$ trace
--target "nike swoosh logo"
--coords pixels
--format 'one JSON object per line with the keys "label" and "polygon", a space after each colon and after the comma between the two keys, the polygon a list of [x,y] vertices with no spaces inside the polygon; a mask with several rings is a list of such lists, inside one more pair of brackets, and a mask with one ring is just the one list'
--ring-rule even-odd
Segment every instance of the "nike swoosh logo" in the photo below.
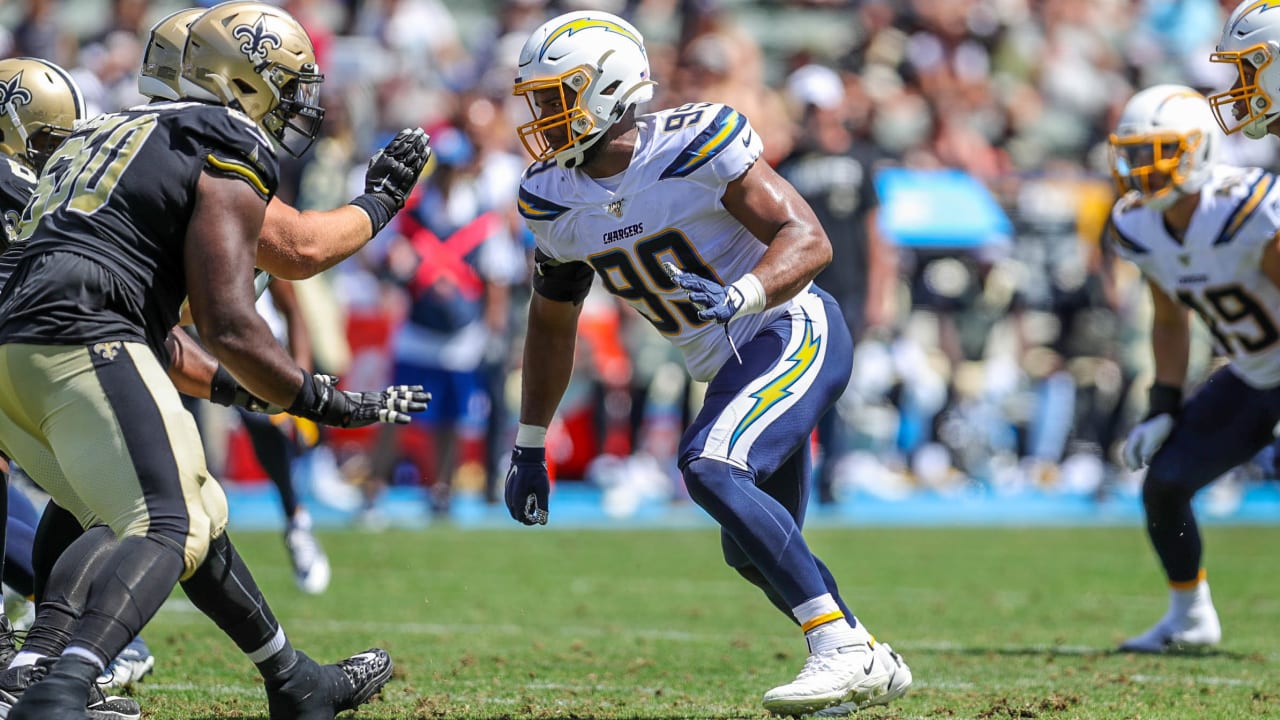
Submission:
{"label": "nike swoosh logo", "polygon": [[870,675],[874,668],[875,664],[875,657],[876,656],[872,655],[867,665],[863,669],[865,674]]}
{"label": "nike swoosh logo", "polygon": [[746,147],[750,148],[750,142],[753,136],[753,131],[749,130],[742,140],[742,144]]}

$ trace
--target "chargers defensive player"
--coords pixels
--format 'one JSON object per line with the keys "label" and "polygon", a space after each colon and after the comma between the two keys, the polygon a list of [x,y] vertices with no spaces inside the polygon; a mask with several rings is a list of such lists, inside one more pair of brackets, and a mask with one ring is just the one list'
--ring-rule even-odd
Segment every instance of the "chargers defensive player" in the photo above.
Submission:
{"label": "chargers defensive player", "polygon": [[797,679],[764,694],[764,706],[774,713],[795,715],[825,710],[839,715],[901,696],[912,680],[909,669],[885,643],[877,643],[841,600],[833,577],[800,536],[808,497],[810,460],[806,442],[819,419],[841,394],[850,375],[851,337],[833,300],[810,282],[832,257],[829,242],[809,207],[760,157],[763,143],[743,115],[721,104],[699,103],[639,116],[635,106],[651,99],[653,87],[642,37],[628,22],[607,13],[588,11],[562,15],[537,28],[521,49],[514,93],[526,99],[534,118],[517,131],[535,162],[524,174],[518,208],[537,239],[536,268],[524,357],[521,420],[505,492],[511,516],[525,524],[545,524],[549,516],[544,437],[571,374],[578,314],[595,274],[609,291],[629,303],[683,351],[690,373],[709,382],[704,408],[683,435],[679,462],[690,496],[721,524],[724,559],[803,629],[811,652]]}
{"label": "chargers defensive player", "polygon": [[123,538],[101,561],[70,643],[44,679],[26,689],[9,718],[85,717],[82,700],[92,680],[150,617],[180,579],[185,593],[254,660],[264,679],[273,718],[318,718],[361,705],[389,679],[392,663],[384,651],[372,650],[323,668],[293,649],[225,533],[226,499],[205,468],[190,416],[183,410],[159,360],[170,355],[166,339],[188,294],[193,318],[213,352],[266,401],[322,423],[349,426],[409,420],[407,413],[424,409],[426,396],[414,387],[367,393],[337,392],[329,378],[304,373],[283,353],[253,309],[252,271],[261,221],[275,188],[275,143],[298,154],[315,139],[324,111],[314,103],[320,81],[310,40],[292,16],[266,4],[236,3],[212,8],[191,26],[182,75],[197,102],[161,104],[100,117],[73,133],[52,156],[22,217],[19,239],[29,242],[0,302],[0,447],[23,463],[34,478],[86,526],[105,521]]}
{"label": "chargers defensive player", "polygon": [[[1132,430],[1122,455],[1129,468],[1148,467],[1142,491],[1149,536],[1171,587],[1168,611],[1153,628],[1121,644],[1124,650],[1159,652],[1191,646],[1211,646],[1220,642],[1221,630],[1202,562],[1201,540],[1191,502],[1193,494],[1226,471],[1246,461],[1273,441],[1273,430],[1280,418],[1280,222],[1280,192],[1273,174],[1261,169],[1215,165],[1221,135],[1208,100],[1187,87],[1162,85],[1139,92],[1126,104],[1111,140],[1113,173],[1123,195],[1112,210],[1108,233],[1117,253],[1138,265],[1148,283],[1154,307],[1152,339],[1156,376],[1150,391],[1147,419]],[[1215,372],[1185,404],[1182,392],[1188,366],[1189,312],[1199,314],[1230,364]]]}

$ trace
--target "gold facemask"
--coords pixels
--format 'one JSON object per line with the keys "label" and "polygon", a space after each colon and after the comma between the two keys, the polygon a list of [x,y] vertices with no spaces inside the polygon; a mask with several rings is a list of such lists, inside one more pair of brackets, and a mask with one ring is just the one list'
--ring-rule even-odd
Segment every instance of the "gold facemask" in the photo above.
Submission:
{"label": "gold facemask", "polygon": [[[527,152],[538,162],[546,161],[590,135],[595,128],[595,122],[591,115],[577,105],[577,100],[590,85],[593,79],[580,67],[555,77],[535,79],[515,84],[512,95],[523,96],[534,119],[518,127],[517,132]],[[551,115],[542,116],[534,93],[552,91],[557,93],[562,111]],[[561,129],[565,139],[562,143],[554,144],[546,137],[549,130],[554,134]]]}
{"label": "gold facemask", "polygon": [[1118,191],[1122,194],[1136,189],[1147,200],[1167,195],[1188,179],[1182,168],[1182,160],[1190,153],[1194,153],[1205,139],[1200,131],[1194,131],[1185,135],[1174,133],[1158,133],[1121,137],[1113,133],[1109,139],[1111,150],[1111,170]]}
{"label": "gold facemask", "polygon": [[[1272,55],[1262,43],[1243,50],[1234,52],[1216,52],[1210,55],[1211,62],[1230,64],[1236,68],[1237,82],[1227,91],[1210,95],[1208,99],[1220,127],[1228,135],[1239,131],[1254,122],[1265,117],[1272,105],[1270,98],[1257,83],[1257,78],[1272,61]],[[1242,105],[1245,117],[1240,118],[1236,111]]]}

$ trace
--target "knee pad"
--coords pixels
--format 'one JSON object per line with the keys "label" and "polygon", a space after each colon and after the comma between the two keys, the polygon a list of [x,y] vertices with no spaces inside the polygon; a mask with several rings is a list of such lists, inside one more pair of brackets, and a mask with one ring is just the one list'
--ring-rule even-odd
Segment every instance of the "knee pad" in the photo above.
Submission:
{"label": "knee pad", "polygon": [[734,477],[735,468],[727,463],[708,458],[695,458],[684,465],[682,472],[689,495],[700,507],[707,508],[708,502],[724,497],[736,481]]}

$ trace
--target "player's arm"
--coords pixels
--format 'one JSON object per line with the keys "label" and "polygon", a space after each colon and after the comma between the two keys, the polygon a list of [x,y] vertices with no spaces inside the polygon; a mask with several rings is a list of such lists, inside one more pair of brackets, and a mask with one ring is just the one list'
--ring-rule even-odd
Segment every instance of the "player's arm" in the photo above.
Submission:
{"label": "player's arm", "polygon": [[1146,465],[1169,437],[1181,408],[1183,388],[1187,373],[1190,343],[1190,312],[1153,283],[1147,281],[1153,304],[1153,315],[1151,341],[1155,365],[1155,380],[1148,392],[1148,406],[1146,418],[1131,430],[1121,454],[1121,459],[1129,469],[1136,470]]}
{"label": "player's arm", "polygon": [[865,310],[865,320],[868,327],[881,327],[892,324],[896,310],[896,296],[898,273],[898,260],[896,250],[880,230],[878,222],[878,208],[874,208],[867,212],[865,219],[868,244],[867,291],[867,306]]}
{"label": "player's arm", "polygon": [[258,238],[265,212],[266,202],[250,185],[237,179],[217,177],[205,172],[198,181],[197,195],[186,238],[185,259],[191,315],[205,345],[250,392],[274,404],[288,408],[303,388],[304,373],[276,341],[265,321],[256,312],[252,278]]}
{"label": "player's arm", "polygon": [[374,235],[371,218],[354,204],[328,211],[299,211],[277,198],[273,198],[267,208],[257,252],[257,266],[277,277],[289,280],[305,279],[333,266],[360,250]]}
{"label": "player's arm", "polygon": [[512,461],[505,485],[504,500],[513,519],[527,525],[546,524],[549,517],[549,481],[545,461],[545,435],[571,377],[575,352],[577,327],[583,301],[589,290],[594,276],[590,266],[582,262],[557,262],[539,249],[535,254],[534,292],[531,298],[523,357],[520,419]]}
{"label": "player's arm", "polygon": [[582,307],[581,302],[563,302],[549,299],[535,292],[530,303],[523,361],[520,424],[544,429],[549,426],[571,378],[574,361],[578,320]]}
{"label": "player's arm", "polygon": [[175,326],[169,333],[165,341],[165,347],[170,360],[167,370],[170,378],[179,392],[189,396],[208,400],[210,396],[210,391],[214,376],[219,366],[217,360],[179,326]]}
{"label": "player's arm", "polygon": [[266,204],[260,180],[255,184],[231,177],[217,176],[205,171],[198,180],[196,197],[185,240],[185,267],[192,318],[210,352],[248,392],[296,415],[329,425],[356,426],[379,422],[409,422],[407,413],[425,410],[427,397],[419,388],[391,388],[382,392],[353,393],[338,391],[329,378],[311,375],[297,366],[274,338],[265,321],[256,313],[253,274],[257,243]]}
{"label": "player's arm", "polygon": [[810,283],[831,260],[832,252],[829,239],[812,210],[795,189],[765,162],[754,162],[743,175],[729,183],[721,200],[722,204],[743,226],[769,248],[750,274],[758,279],[764,294],[762,309],[777,306],[791,299]]}
{"label": "player's arm", "polygon": [[1155,367],[1155,384],[1176,388],[1180,391],[1185,382],[1188,370],[1190,341],[1190,325],[1189,310],[1172,298],[1153,283],[1148,282],[1153,305],[1151,341]]}
{"label": "player's arm", "polygon": [[310,371],[312,366],[313,350],[312,342],[302,309],[293,286],[287,281],[273,278],[269,285],[272,302],[287,326],[288,350],[295,363],[305,370]]}
{"label": "player's arm", "polygon": [[275,197],[270,200],[263,223],[256,265],[277,277],[289,280],[305,279],[331,267],[358,251],[389,222],[404,205],[430,155],[429,138],[421,129],[405,129],[370,159],[366,174],[365,193],[343,207],[327,211],[299,211]]}

